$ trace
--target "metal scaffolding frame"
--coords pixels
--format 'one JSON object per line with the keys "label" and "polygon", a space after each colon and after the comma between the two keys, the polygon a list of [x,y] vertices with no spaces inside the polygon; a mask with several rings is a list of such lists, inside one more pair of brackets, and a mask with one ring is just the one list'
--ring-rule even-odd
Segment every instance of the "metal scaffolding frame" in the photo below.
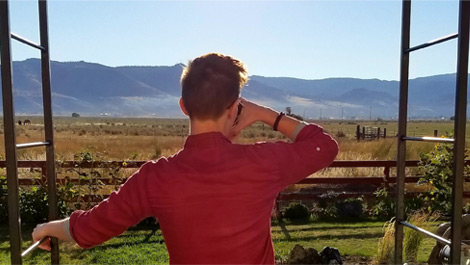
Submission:
{"label": "metal scaffolding frame", "polygon": [[[453,173],[454,179],[452,193],[452,204],[451,241],[439,241],[445,244],[449,244],[451,248],[449,264],[460,264],[461,254],[461,238],[463,178],[465,143],[468,72],[469,42],[470,10],[470,0],[459,0],[459,20],[458,33],[454,34],[416,46],[410,48],[410,30],[411,8],[411,0],[403,0],[402,5],[402,12],[400,82],[398,138],[397,167],[396,219],[395,224],[395,264],[403,264],[403,227],[405,226],[418,231],[439,240],[437,236],[425,230],[412,225],[406,222],[404,208],[406,144],[407,141],[428,141],[454,144]],[[454,139],[448,139],[428,137],[410,137],[406,136],[407,128],[407,121],[409,69],[409,54],[414,51],[441,43],[455,38],[458,38],[455,106]]]}
{"label": "metal scaffolding frame", "polygon": [[[470,10],[470,1],[460,0],[459,15],[459,28],[458,33],[454,34],[410,48],[410,32],[411,0],[403,0],[401,53],[400,92],[397,167],[397,195],[396,200],[397,210],[396,219],[395,264],[402,264],[403,238],[403,227],[406,226],[429,235],[427,231],[409,224],[404,219],[404,190],[406,141],[428,141],[450,143],[454,143],[454,181],[453,188],[452,231],[451,240],[443,243],[450,243],[451,249],[450,264],[460,264],[461,246],[461,225],[464,159],[467,94],[469,42]],[[9,0],[1,0],[0,5],[0,22],[1,68],[6,160],[8,195],[8,205],[11,259],[12,264],[22,264],[21,247],[21,223],[19,209],[17,154],[17,149],[46,146],[46,161],[49,202],[49,220],[58,219],[54,145],[51,96],[50,67],[47,14],[47,5],[46,0],[38,0],[40,31],[40,44],[35,43],[20,36],[10,32],[9,9]],[[407,122],[409,63],[409,54],[414,51],[441,43],[458,37],[458,51],[454,139],[410,137],[406,136]],[[15,119],[13,101],[13,78],[11,50],[11,38],[41,51],[42,89],[43,95],[45,138],[43,142],[16,144]],[[57,239],[52,239],[51,264],[59,264],[59,252]]]}
{"label": "metal scaffolding frame", "polygon": [[[53,123],[52,118],[50,63],[48,35],[47,6],[46,0],[38,0],[40,44],[35,43],[18,35],[11,33],[10,29],[9,10],[9,0],[2,0],[0,3],[0,25],[1,67],[3,108],[4,130],[6,161],[8,196],[8,206],[11,260],[12,264],[22,264],[21,245],[21,223],[19,205],[18,165],[17,153],[17,149],[45,146],[48,190],[49,220],[54,220],[58,218],[58,207],[56,187]],[[11,49],[11,38],[41,51],[42,90],[45,133],[45,137],[44,141],[40,142],[21,144],[16,144],[15,117],[13,99],[13,77]],[[59,255],[58,242],[56,238],[51,238],[51,264],[59,264]]]}

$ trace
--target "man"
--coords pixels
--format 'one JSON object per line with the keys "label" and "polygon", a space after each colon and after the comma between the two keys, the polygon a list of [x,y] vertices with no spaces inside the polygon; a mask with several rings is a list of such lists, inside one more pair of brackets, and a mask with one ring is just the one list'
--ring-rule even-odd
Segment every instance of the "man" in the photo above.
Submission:
{"label": "man", "polygon": [[[275,264],[270,228],[270,216],[276,196],[286,186],[294,183],[331,164],[338,152],[337,143],[316,124],[307,124],[240,97],[240,92],[247,80],[247,73],[242,62],[229,56],[212,53],[194,59],[183,72],[181,80],[182,88],[181,109],[190,119],[190,133],[182,150],[173,156],[146,163],[116,192],[89,211],[75,211],[69,218],[38,225],[33,232],[33,240],[37,241],[46,236],[52,236],[64,240],[73,241],[83,248],[90,248],[124,232],[127,228],[150,216],[158,218],[169,253],[171,264],[197,263],[214,264],[228,263],[233,264]],[[257,121],[261,121],[288,137],[293,142],[261,143],[250,145],[239,145],[231,142],[243,129]],[[49,242],[45,242],[40,248],[50,249]]]}

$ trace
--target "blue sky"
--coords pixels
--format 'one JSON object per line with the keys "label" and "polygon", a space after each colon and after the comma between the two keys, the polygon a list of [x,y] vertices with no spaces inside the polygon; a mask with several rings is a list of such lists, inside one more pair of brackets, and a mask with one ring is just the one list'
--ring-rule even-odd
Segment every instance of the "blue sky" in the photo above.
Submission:
{"label": "blue sky", "polygon": [[[49,5],[49,18],[51,58],[56,61],[87,61],[111,66],[134,65],[171,65],[183,63],[202,54],[214,51],[232,55],[246,62],[250,74],[269,76],[282,76],[315,79],[337,77],[376,78],[390,80],[398,80],[401,12],[401,1],[396,0],[342,1],[153,1],[98,1],[50,0]],[[435,1],[415,0],[412,7],[411,45],[415,45],[457,32],[458,12],[458,1],[450,0]],[[412,54],[410,64],[410,78],[455,72],[457,41],[453,40]],[[37,2],[28,0],[14,0],[10,5],[11,31],[34,41],[38,41]],[[13,42],[13,60],[19,60],[39,56],[39,52]]]}

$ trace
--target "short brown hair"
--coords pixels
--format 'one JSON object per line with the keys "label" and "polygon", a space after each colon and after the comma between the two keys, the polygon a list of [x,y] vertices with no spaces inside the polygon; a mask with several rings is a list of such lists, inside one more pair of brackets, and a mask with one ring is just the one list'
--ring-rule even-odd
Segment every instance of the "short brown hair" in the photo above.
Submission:
{"label": "short brown hair", "polygon": [[181,77],[182,93],[182,97],[183,103],[190,118],[195,118],[199,120],[216,119],[220,117],[223,113],[240,95],[241,88],[244,86],[248,79],[246,70],[244,64],[240,61],[232,57],[216,53],[210,53],[192,60],[184,70]]}

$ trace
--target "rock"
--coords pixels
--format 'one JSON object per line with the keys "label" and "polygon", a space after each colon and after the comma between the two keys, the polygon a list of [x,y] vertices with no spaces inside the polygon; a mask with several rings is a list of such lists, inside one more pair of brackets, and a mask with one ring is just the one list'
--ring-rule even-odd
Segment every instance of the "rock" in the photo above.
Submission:
{"label": "rock", "polygon": [[339,252],[337,248],[328,247],[324,247],[322,251],[319,253],[321,257],[322,263],[323,264],[330,264],[330,261],[334,260],[339,263],[336,264],[342,264],[342,260]]}
{"label": "rock", "polygon": [[[332,259],[328,259],[328,255],[335,257],[336,252],[339,258],[339,255],[338,249],[327,247],[323,248],[324,252],[325,260],[323,260],[321,255],[319,254],[317,250],[313,248],[309,248],[305,249],[305,248],[298,244],[294,246],[294,247],[289,254],[289,258],[287,260],[287,264],[342,264],[340,256],[339,261],[334,258]],[[337,263],[331,263],[333,259],[333,261]]]}
{"label": "rock", "polygon": [[297,243],[291,251],[289,255],[287,263],[290,264],[308,264],[307,261],[307,251],[300,245],[298,244]]}
{"label": "rock", "polygon": [[321,257],[317,250],[316,250],[313,248],[308,248],[307,250],[308,264],[320,264],[321,262]]}

